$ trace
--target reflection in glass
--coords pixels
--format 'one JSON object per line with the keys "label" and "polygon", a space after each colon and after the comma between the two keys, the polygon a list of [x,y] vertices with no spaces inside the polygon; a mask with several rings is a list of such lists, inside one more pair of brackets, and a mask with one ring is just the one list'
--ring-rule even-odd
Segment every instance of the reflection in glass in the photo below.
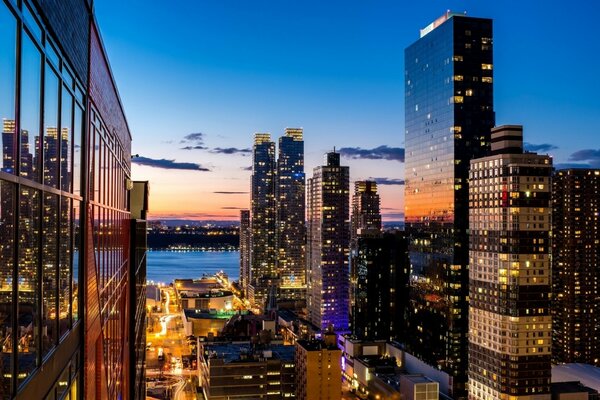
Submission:
{"label": "reflection in glass", "polygon": [[36,190],[26,187],[21,187],[19,202],[19,241],[18,274],[18,355],[18,377],[20,382],[27,378],[37,366],[37,352],[36,347],[38,331],[37,317],[38,313],[37,304],[37,291],[39,280],[38,273],[40,225],[40,193]]}
{"label": "reflection in glass", "polygon": [[58,109],[59,83],[58,78],[48,63],[46,66],[44,100],[44,136],[43,140],[44,160],[44,183],[56,188],[58,187],[58,177],[59,173],[58,169],[59,147],[58,120]]}
{"label": "reflection in glass", "polygon": [[73,97],[64,86],[62,90],[61,123],[60,154],[60,163],[61,189],[64,191],[71,191],[71,159],[72,143],[71,134]]}
{"label": "reflection in glass", "polygon": [[11,392],[11,362],[13,351],[13,338],[12,333],[13,311],[12,302],[13,284],[14,258],[14,240],[15,228],[14,213],[15,209],[14,190],[14,184],[3,181],[0,181],[0,344],[2,353],[0,359],[0,399],[5,399],[10,398]]}
{"label": "reflection in glass", "polygon": [[15,127],[15,87],[16,65],[16,23],[14,18],[6,7],[0,7],[0,117],[2,120],[2,133],[0,138],[0,142],[2,153],[0,156],[0,170],[12,174],[16,173],[16,147],[17,145]]}
{"label": "reflection in glass", "polygon": [[83,113],[82,109],[77,105],[75,107],[73,129],[73,145],[74,149],[73,172],[73,193],[77,195],[81,195],[81,160],[82,154],[81,149],[82,135]]}
{"label": "reflection in glass", "polygon": [[81,232],[80,225],[80,202],[76,200],[73,200],[73,234],[74,238],[73,247],[73,271],[71,276],[72,282],[72,290],[73,294],[72,299],[72,318],[74,324],[78,319],[78,287],[80,251]]}
{"label": "reflection in glass", "polygon": [[20,111],[20,154],[21,158],[20,167],[20,175],[26,178],[38,181],[40,180],[39,168],[39,147],[36,146],[37,138],[39,138],[40,120],[40,100],[41,78],[41,56],[39,51],[27,34],[22,34],[22,49],[21,88]]}
{"label": "reflection in glass", "polygon": [[57,302],[57,263],[58,227],[58,196],[51,194],[44,195],[43,218],[43,222],[42,273],[42,340],[42,357],[55,346],[57,331],[56,324]]}
{"label": "reflection in glass", "polygon": [[71,209],[71,199],[65,197],[61,197],[60,239],[59,268],[59,338],[70,329],[71,325],[70,311],[71,307],[71,246],[72,242],[71,223],[72,218]]}

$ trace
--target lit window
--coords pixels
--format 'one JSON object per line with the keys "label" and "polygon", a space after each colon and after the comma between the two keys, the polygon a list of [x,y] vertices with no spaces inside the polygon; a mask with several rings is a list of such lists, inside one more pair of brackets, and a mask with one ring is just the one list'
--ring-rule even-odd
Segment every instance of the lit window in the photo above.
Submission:
{"label": "lit window", "polygon": [[462,62],[463,60],[463,56],[459,55],[455,55],[454,57],[453,55],[453,61],[458,61]]}
{"label": "lit window", "polygon": [[471,89],[467,89],[465,93],[466,96],[472,96],[473,94],[473,90]]}
{"label": "lit window", "polygon": [[492,77],[482,77],[481,81],[485,83],[492,83],[493,80]]}
{"label": "lit window", "polygon": [[454,81],[463,81],[464,77],[461,75],[454,75]]}
{"label": "lit window", "polygon": [[492,64],[482,64],[482,69],[485,70],[492,70],[493,68]]}
{"label": "lit window", "polygon": [[450,98],[450,102],[453,103],[463,103],[464,101],[464,97],[462,96],[454,96]]}

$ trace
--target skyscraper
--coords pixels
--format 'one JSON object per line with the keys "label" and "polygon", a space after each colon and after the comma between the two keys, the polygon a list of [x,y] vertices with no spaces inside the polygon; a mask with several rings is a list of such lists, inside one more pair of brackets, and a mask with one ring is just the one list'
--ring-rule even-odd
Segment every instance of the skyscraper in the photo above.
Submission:
{"label": "skyscraper", "polygon": [[375,340],[398,340],[403,339],[403,324],[408,298],[408,287],[409,267],[407,242],[403,232],[381,233],[372,236],[358,237],[356,245],[355,253],[352,257],[351,296],[351,323],[353,335],[360,339]]}
{"label": "skyscraper", "polygon": [[[144,361],[137,358],[144,350],[145,307],[134,300],[144,297],[145,273],[142,248],[138,247],[133,255],[129,198],[131,167],[131,136],[98,28],[91,1],[81,0],[50,3],[36,0],[0,3],[0,50],[4,55],[0,69],[0,117],[2,121],[0,179],[0,338],[3,347],[0,362],[0,398],[99,398],[106,399],[145,397]],[[135,236],[144,242],[145,228]]]}
{"label": "skyscraper", "polygon": [[492,155],[471,161],[469,197],[470,255],[469,278],[469,399],[550,399],[551,360],[550,360],[552,324],[550,312],[550,260],[551,186],[552,161],[549,156],[523,152],[522,126],[502,126],[492,129],[491,144]]}
{"label": "skyscraper", "polygon": [[267,298],[273,285],[278,285],[276,264],[277,260],[275,179],[276,170],[275,165],[275,144],[268,133],[256,133],[254,138],[253,157],[253,168],[251,186],[251,231],[252,235],[251,244],[251,290],[254,295],[254,302],[261,308],[265,308]]}
{"label": "skyscraper", "polygon": [[407,335],[406,350],[429,365],[442,369],[453,377],[452,397],[466,396],[468,332],[468,172],[470,160],[486,155],[489,147],[490,129],[494,126],[493,89],[492,21],[488,19],[474,18],[448,12],[420,32],[422,37],[405,50],[405,149],[406,153],[405,220],[410,239],[411,282],[409,315],[406,326]]}
{"label": "skyscraper", "polygon": [[380,198],[377,191],[377,182],[366,180],[364,181],[356,181],[354,185],[354,193],[352,199],[351,232],[351,243],[354,243],[361,232],[368,231],[373,233],[377,233],[381,231],[381,227]]}
{"label": "skyscraper", "polygon": [[241,210],[240,213],[239,249],[240,253],[240,276],[239,280],[241,289],[245,297],[248,297],[247,286],[249,285],[251,276],[250,271],[251,238],[250,219],[250,210]]}
{"label": "skyscraper", "polygon": [[306,287],[305,246],[305,186],[303,130],[299,128],[286,128],[285,135],[279,138],[279,144],[277,166],[276,194],[277,214],[277,269],[281,279],[281,297],[305,298]]}
{"label": "skyscraper", "polygon": [[554,363],[584,363],[600,366],[600,217],[600,169],[569,169],[557,171],[553,179],[552,252],[552,268],[553,302],[552,306],[553,324],[553,344],[552,354]]}
{"label": "skyscraper", "polygon": [[349,226],[349,167],[340,166],[340,153],[330,152],[325,155],[325,165],[316,167],[313,172],[313,177],[308,180],[307,189],[307,215],[307,260],[309,291],[308,305],[310,319],[312,323],[324,330],[331,324],[337,333],[348,331],[349,289],[349,277],[348,264],[350,231]]}

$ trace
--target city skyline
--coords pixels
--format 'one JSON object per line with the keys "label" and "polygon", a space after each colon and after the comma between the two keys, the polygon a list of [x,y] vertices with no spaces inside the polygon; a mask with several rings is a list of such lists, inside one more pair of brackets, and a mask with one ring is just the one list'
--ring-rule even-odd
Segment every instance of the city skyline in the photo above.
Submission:
{"label": "city skyline", "polygon": [[[599,6],[580,3],[565,9],[548,7],[539,1],[511,6],[452,1],[442,5],[400,5],[384,2],[376,7],[351,3],[343,7],[333,3],[319,6],[317,14],[312,7],[264,2],[241,6],[233,12],[218,4],[183,4],[180,8],[158,13],[156,7],[138,7],[133,3],[118,6],[109,1],[96,4],[115,76],[128,109],[128,121],[134,131],[144,133],[144,140],[134,141],[133,153],[142,156],[133,165],[133,176],[145,176],[153,182],[151,196],[152,218],[217,219],[238,219],[238,208],[248,208],[250,150],[253,132],[270,132],[275,137],[287,127],[303,126],[306,146],[306,170],[311,170],[334,145],[342,152],[342,161],[352,169],[351,181],[375,178],[380,186],[383,220],[399,220],[403,206],[404,95],[403,51],[426,25],[449,8],[470,15],[494,18],[495,60],[494,81],[497,124],[516,123],[525,125],[528,149],[554,155],[554,164],[598,164],[598,149],[588,140],[600,122],[597,112],[600,100],[591,95],[600,82],[594,72],[600,64],[591,38],[598,36],[598,28],[592,19]],[[132,56],[144,61],[148,67],[142,71],[131,67]],[[552,29],[556,20],[564,21],[564,29]],[[165,29],[153,31],[159,16]],[[125,20],[141,20],[144,24],[129,24]],[[156,97],[146,95],[149,85]],[[189,171],[200,168],[210,171]]]}

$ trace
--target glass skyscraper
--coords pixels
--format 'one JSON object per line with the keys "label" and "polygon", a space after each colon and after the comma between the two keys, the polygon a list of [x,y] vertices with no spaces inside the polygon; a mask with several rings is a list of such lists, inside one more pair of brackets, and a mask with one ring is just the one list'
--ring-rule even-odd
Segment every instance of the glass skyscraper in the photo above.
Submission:
{"label": "glass skyscraper", "polygon": [[254,138],[253,157],[253,168],[251,186],[251,278],[249,289],[250,301],[256,303],[260,308],[264,308],[272,286],[278,285],[276,240],[276,210],[275,187],[276,172],[275,155],[275,144],[268,133],[256,133]]}
{"label": "glass skyscraper", "polygon": [[277,209],[277,269],[281,279],[280,296],[305,299],[306,285],[305,260],[305,186],[303,130],[299,128],[286,128],[284,136],[279,138],[276,185]]}
{"label": "glass skyscraper", "polygon": [[308,303],[310,321],[324,331],[331,325],[336,332],[347,332],[349,324],[349,243],[350,237],[349,204],[349,167],[340,165],[340,153],[332,152],[325,155],[325,165],[316,167],[313,172],[313,177],[308,179],[307,190],[307,235]]}
{"label": "glass skyscraper", "polygon": [[468,334],[468,180],[469,160],[487,155],[489,145],[490,129],[494,126],[492,24],[490,19],[474,18],[459,14],[447,13],[421,31],[421,38],[405,49],[405,148],[406,154],[405,221],[410,240],[411,277],[410,282],[410,302],[406,325],[407,337],[406,350],[426,363],[450,374],[453,378],[452,395],[459,398],[466,395]]}

